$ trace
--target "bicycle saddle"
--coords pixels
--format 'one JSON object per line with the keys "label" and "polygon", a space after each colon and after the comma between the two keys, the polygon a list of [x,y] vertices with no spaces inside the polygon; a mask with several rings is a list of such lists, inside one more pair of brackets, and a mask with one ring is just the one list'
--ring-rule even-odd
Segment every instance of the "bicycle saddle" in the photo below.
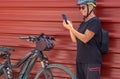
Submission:
{"label": "bicycle saddle", "polygon": [[0,52],[6,52],[15,51],[15,49],[13,48],[4,47],[0,47]]}

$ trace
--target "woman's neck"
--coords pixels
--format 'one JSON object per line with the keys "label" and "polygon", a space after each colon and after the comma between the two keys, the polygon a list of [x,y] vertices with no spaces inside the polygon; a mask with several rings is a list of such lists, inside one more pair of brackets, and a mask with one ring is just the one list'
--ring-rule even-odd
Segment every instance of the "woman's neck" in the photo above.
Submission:
{"label": "woman's neck", "polygon": [[86,22],[97,15],[93,14],[95,13],[91,13],[86,19],[85,17],[85,22]]}

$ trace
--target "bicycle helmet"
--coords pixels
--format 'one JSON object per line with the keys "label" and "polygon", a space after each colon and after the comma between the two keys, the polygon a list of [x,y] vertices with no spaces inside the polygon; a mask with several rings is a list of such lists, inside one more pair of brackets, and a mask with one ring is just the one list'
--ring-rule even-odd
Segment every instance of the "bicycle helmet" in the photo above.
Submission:
{"label": "bicycle helmet", "polygon": [[[85,15],[83,19],[85,20],[85,18],[86,18],[90,15],[92,11],[94,11],[95,6],[96,8],[96,0],[78,0],[77,5],[83,4],[87,5],[87,13],[86,17]],[[88,6],[90,5],[92,5],[94,7],[89,13],[89,9]]]}
{"label": "bicycle helmet", "polygon": [[96,0],[78,0],[77,5],[84,4],[93,5],[91,6],[96,7]]}

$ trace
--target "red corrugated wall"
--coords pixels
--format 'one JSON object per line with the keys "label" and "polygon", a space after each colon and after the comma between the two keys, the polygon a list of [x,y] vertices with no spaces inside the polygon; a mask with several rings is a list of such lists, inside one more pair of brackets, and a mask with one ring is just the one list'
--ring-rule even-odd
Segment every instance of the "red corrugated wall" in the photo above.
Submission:
{"label": "red corrugated wall", "polygon": [[[48,35],[50,35],[54,36],[56,40],[55,43],[56,44],[54,49],[44,53],[48,56],[51,63],[56,63],[61,64],[66,66],[70,69],[75,73],[75,67],[76,49],[76,45],[72,43],[69,36],[69,32],[65,29],[63,28],[61,14],[65,12],[68,17],[68,19],[72,21],[76,29],[77,29],[78,26],[82,19],[81,18],[80,13],[76,5],[77,0],[0,0],[0,46],[14,47],[16,51],[12,54],[11,59],[13,64],[14,64],[24,57],[25,54],[32,49],[35,45],[35,44],[20,40],[19,38],[20,36],[33,35],[38,35],[43,32]],[[102,27],[108,31],[109,31],[110,39],[109,50],[109,54],[103,56],[103,64],[101,76],[101,79],[120,79],[120,29],[120,0],[97,0],[97,4],[96,15],[101,19],[102,23]],[[38,62],[32,71],[31,75],[31,79],[32,79],[32,77],[37,71],[40,66],[39,62]],[[16,74],[19,70],[19,68],[14,70]]]}

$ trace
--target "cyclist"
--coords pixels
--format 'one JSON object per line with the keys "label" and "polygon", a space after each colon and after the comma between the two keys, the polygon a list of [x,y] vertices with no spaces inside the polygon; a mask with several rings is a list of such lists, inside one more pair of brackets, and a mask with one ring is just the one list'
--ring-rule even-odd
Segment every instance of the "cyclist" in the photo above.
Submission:
{"label": "cyclist", "polygon": [[71,22],[67,20],[68,22],[68,24],[65,23],[65,21],[63,21],[63,26],[67,29],[69,30],[71,38],[73,42],[77,43],[77,49],[76,66],[76,71],[77,79],[100,79],[100,72],[102,61],[102,57],[98,47],[99,47],[101,39],[101,23],[99,19],[95,14],[94,12],[95,10],[96,4],[96,0],[78,0],[77,4],[81,13],[84,18],[83,17],[83,21],[80,25],[77,31],[73,28],[72,22]]}

